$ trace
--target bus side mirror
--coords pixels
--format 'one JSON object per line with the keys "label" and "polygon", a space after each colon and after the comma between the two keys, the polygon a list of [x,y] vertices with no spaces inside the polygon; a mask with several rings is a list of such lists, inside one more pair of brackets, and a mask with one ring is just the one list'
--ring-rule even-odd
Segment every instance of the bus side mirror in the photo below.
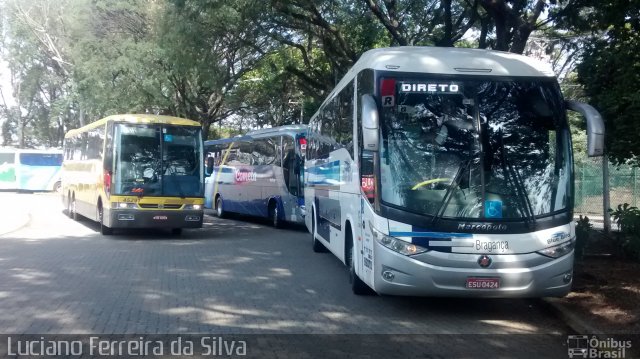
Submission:
{"label": "bus side mirror", "polygon": [[375,99],[370,95],[366,94],[361,97],[361,106],[362,126],[361,130],[363,135],[363,149],[370,151],[379,151],[379,115]]}
{"label": "bus side mirror", "polygon": [[602,156],[604,153],[604,142],[605,128],[603,120],[601,116],[597,110],[591,106],[585,103],[569,100],[565,102],[568,109],[579,113],[585,117],[587,124],[587,154],[591,157]]}
{"label": "bus side mirror", "polygon": [[212,157],[207,157],[206,164],[206,176],[210,176],[213,172],[214,162],[214,158]]}

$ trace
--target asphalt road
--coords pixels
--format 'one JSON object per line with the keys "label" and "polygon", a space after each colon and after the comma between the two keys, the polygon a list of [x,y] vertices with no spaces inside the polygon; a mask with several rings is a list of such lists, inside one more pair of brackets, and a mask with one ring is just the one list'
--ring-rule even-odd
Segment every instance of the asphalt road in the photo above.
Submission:
{"label": "asphalt road", "polygon": [[[168,334],[193,333],[225,335],[308,334],[288,343],[308,341],[313,348],[324,347],[315,340],[337,341],[348,348],[334,354],[363,353],[354,343],[375,349],[375,354],[393,355],[424,357],[476,357],[476,351],[494,350],[492,357],[526,357],[530,356],[565,357],[567,327],[536,299],[444,299],[377,296],[356,296],[351,293],[346,268],[333,255],[312,253],[309,236],[303,228],[275,229],[258,220],[239,218],[223,220],[207,216],[204,229],[184,231],[180,238],[167,232],[144,230],[122,232],[110,237],[101,236],[95,223],[87,220],[75,222],[64,215],[59,197],[51,194],[18,194],[0,193],[0,205],[6,210],[14,202],[29,210],[30,220],[24,227],[0,237],[0,330],[2,334]],[[408,341],[428,351],[399,352],[383,343],[394,338],[415,338]],[[453,355],[466,347],[471,356]],[[278,342],[288,337],[272,336]],[[308,352],[298,347],[296,354]],[[285,356],[290,352],[274,351]]]}

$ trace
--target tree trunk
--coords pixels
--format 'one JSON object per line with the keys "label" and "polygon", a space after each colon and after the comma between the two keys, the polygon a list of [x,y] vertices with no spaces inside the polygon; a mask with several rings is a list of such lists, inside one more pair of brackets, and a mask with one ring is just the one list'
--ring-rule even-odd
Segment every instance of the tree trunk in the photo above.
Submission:
{"label": "tree trunk", "polygon": [[203,120],[202,124],[203,138],[205,141],[209,139],[208,136],[209,138],[210,129],[213,122],[211,120],[207,119],[205,120]]}

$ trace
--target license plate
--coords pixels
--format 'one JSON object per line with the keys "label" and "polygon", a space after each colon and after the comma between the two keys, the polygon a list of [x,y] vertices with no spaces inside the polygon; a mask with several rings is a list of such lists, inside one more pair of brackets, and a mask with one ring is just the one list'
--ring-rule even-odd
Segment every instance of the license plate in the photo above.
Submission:
{"label": "license plate", "polygon": [[166,220],[169,218],[166,216],[154,216],[153,219],[156,220]]}
{"label": "license plate", "polygon": [[466,287],[472,289],[499,289],[499,278],[467,278]]}

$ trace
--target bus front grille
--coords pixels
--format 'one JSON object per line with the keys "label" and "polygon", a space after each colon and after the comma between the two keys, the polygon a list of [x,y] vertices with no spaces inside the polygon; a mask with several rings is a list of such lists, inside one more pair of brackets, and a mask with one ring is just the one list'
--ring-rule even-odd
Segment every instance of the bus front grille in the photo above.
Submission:
{"label": "bus front grille", "polygon": [[182,204],[164,204],[164,205],[144,203],[140,203],[139,206],[142,208],[149,209],[153,209],[157,208],[162,209],[178,209],[182,207]]}

